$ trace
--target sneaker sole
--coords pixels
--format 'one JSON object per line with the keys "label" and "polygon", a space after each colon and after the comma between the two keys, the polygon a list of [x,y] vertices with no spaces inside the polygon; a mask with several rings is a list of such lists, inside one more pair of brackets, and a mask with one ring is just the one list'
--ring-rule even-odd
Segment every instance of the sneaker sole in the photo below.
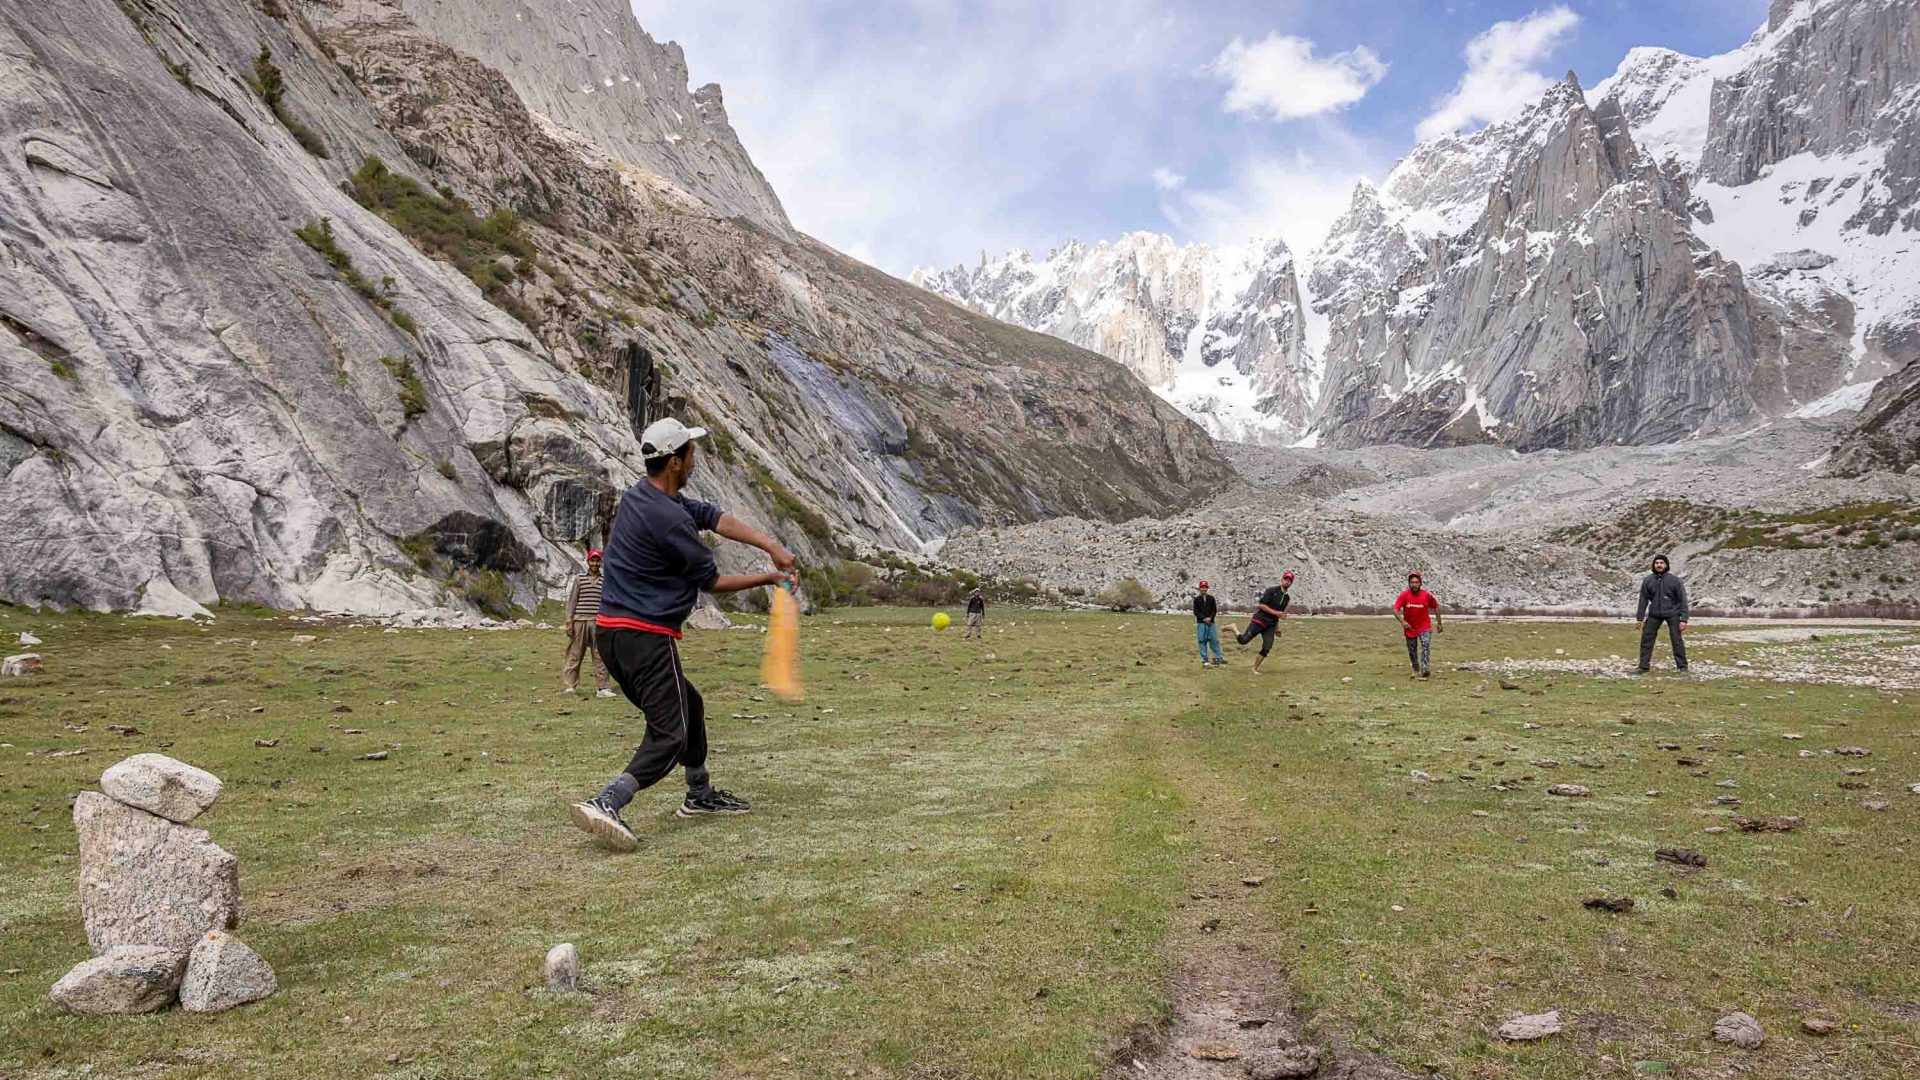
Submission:
{"label": "sneaker sole", "polygon": [[689,819],[704,816],[738,816],[750,813],[750,809],[731,810],[727,809],[690,809],[683,804],[676,812],[676,817]]}
{"label": "sneaker sole", "polygon": [[575,803],[570,808],[571,823],[586,833],[600,846],[608,850],[623,853],[637,851],[640,846],[637,838],[606,815],[585,803]]}

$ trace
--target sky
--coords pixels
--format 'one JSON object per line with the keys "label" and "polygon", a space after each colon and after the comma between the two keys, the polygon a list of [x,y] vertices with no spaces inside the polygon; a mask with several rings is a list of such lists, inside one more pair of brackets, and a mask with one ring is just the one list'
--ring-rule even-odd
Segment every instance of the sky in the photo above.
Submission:
{"label": "sky", "polygon": [[1378,180],[1418,139],[1478,127],[1516,112],[1571,69],[1590,87],[1613,72],[1629,48],[1650,44],[1706,56],[1736,48],[1764,23],[1769,0],[1568,0],[1536,4],[1503,0],[845,0],[631,0],[649,34],[683,45],[693,85],[719,81],[733,125],[800,230],[890,272],[968,264],[1019,246],[1039,255],[1070,238],[1096,243],[1136,229],[1168,233],[1181,242],[1234,243],[1277,234],[1301,252],[1317,244],[1362,177]]}

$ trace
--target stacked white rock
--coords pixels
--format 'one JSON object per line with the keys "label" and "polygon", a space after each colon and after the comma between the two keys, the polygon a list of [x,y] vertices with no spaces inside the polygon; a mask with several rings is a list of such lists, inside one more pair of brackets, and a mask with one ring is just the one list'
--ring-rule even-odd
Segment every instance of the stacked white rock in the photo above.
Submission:
{"label": "stacked white rock", "polygon": [[202,830],[185,826],[218,800],[224,784],[212,774],[161,754],[145,753],[121,761],[102,774],[102,792],[82,792],[73,812],[80,853],[80,903],[93,958],[78,965],[51,988],[52,1001],[68,1011],[85,1014],[133,1014],[157,1011],[178,1000],[189,1011],[216,1012],[265,998],[278,987],[268,963],[229,933],[240,921],[239,863]]}

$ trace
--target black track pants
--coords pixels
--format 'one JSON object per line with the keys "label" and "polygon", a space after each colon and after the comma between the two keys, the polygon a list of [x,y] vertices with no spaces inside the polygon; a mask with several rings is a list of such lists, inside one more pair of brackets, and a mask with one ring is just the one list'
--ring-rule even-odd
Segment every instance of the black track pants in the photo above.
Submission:
{"label": "black track pants", "polygon": [[1644,620],[1641,637],[1638,669],[1645,671],[1649,669],[1653,650],[1660,627],[1663,623],[1667,625],[1676,668],[1685,671],[1688,665],[1683,635],[1678,619],[1672,617],[1650,616]]}
{"label": "black track pants", "polygon": [[708,744],[702,696],[685,678],[680,662],[677,639],[667,635],[636,630],[600,628],[596,643],[607,668],[626,697],[644,713],[647,731],[625,770],[643,790],[665,777],[678,763],[685,766],[689,789],[704,789],[708,784],[707,760]]}

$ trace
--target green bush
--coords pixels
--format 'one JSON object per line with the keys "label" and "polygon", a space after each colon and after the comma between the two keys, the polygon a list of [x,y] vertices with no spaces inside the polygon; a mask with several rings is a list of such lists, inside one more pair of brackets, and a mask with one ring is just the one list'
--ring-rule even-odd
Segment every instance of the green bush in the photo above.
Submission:
{"label": "green bush", "polygon": [[478,286],[489,301],[531,326],[534,321],[533,311],[509,288],[539,262],[537,252],[522,232],[522,224],[512,211],[501,207],[482,217],[448,189],[430,190],[408,176],[393,171],[377,156],[368,156],[350,178],[355,199],[401,231],[420,250],[457,268]]}
{"label": "green bush", "polygon": [[285,86],[283,74],[273,61],[270,47],[263,42],[254,60],[254,72],[249,81],[257,95],[266,103],[273,114],[305,150],[316,157],[324,159],[330,156],[320,137],[298,119],[284,100]]}
{"label": "green bush", "polygon": [[513,602],[511,588],[504,576],[496,571],[482,571],[462,570],[457,574],[454,584],[461,595],[487,616],[498,619],[509,619],[517,616],[521,611]]}
{"label": "green bush", "polygon": [[1127,577],[1109,587],[1096,598],[1096,602],[1115,611],[1123,612],[1138,608],[1149,608],[1155,601],[1155,597],[1143,584],[1133,577]]}
{"label": "green bush", "polygon": [[429,411],[425,388],[415,369],[410,357],[382,356],[380,360],[400,386],[399,398],[406,416],[410,420]]}

